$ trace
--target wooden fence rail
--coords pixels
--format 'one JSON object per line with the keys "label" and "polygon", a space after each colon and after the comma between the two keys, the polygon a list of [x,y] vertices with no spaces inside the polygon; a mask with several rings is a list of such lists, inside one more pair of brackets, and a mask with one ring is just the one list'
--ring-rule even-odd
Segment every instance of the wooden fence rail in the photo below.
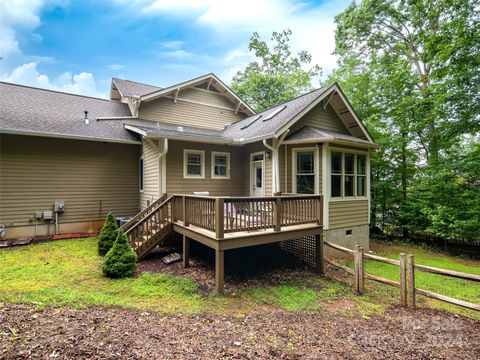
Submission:
{"label": "wooden fence rail", "polygon": [[[343,247],[339,245],[324,241],[324,245],[341,252],[351,255],[354,261],[353,269],[326,258],[326,262],[354,276],[353,288],[355,293],[360,294],[363,292],[365,278],[371,280],[395,287],[400,288],[400,304],[405,307],[415,308],[416,304],[416,294],[422,295],[472,310],[480,311],[480,305],[466,301],[450,297],[427,290],[422,289],[415,287],[415,271],[425,272],[472,281],[480,281],[480,275],[472,274],[415,264],[413,255],[400,254],[399,260],[390,259],[375,255],[364,253],[362,247],[357,245],[353,250]],[[380,262],[385,263],[399,267],[400,281],[396,281],[389,279],[365,273],[363,259],[367,259]]]}

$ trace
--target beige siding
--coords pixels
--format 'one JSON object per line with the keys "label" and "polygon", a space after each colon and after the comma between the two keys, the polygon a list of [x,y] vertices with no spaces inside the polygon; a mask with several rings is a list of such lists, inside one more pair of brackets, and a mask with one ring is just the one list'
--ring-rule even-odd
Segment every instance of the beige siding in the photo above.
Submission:
{"label": "beige siding", "polygon": [[[212,129],[223,130],[226,123],[233,123],[247,116],[242,113],[235,114],[234,105],[224,96],[217,93],[204,91],[195,89],[180,90],[176,104],[172,98],[161,98],[148,102],[142,103],[139,109],[139,118],[177,124],[187,126],[202,127]],[[198,102],[203,104],[194,103],[181,100],[186,99]],[[205,105],[210,104],[215,106]]]}
{"label": "beige siding", "polygon": [[368,200],[350,200],[346,201],[329,201],[329,229],[342,228],[351,226],[362,225],[368,224]]}
{"label": "beige siding", "polygon": [[[169,141],[169,149],[166,158],[166,187],[167,193],[191,194],[195,191],[207,191],[213,196],[242,196],[242,167],[238,165],[243,163],[243,156],[241,148],[232,146],[206,144],[178,141]],[[183,159],[184,149],[201,150],[205,151],[205,179],[198,179],[184,178],[184,163]],[[223,152],[229,152],[231,168],[230,171],[230,179],[216,179],[211,177],[211,157],[212,151]]]}
{"label": "beige siding", "polygon": [[[282,192],[293,192],[293,149],[305,148],[306,147],[314,148],[317,144],[300,144],[296,145],[282,145],[279,150],[280,164],[280,188]],[[317,177],[319,193],[322,194],[322,148],[323,147],[319,146],[318,157],[319,162],[317,172]],[[285,165],[285,146],[287,149],[287,161]],[[285,187],[285,180],[287,184],[287,187]]]}
{"label": "beige siding", "polygon": [[[250,155],[253,153],[270,151],[264,146],[262,142],[258,142],[249,144],[242,147],[244,155],[243,170],[243,196],[250,196],[251,182],[251,176],[250,172],[251,168],[250,159]],[[265,177],[264,181],[265,185],[265,196],[272,196],[272,160],[265,157],[264,163],[265,167],[264,171]]]}
{"label": "beige siding", "polygon": [[322,104],[318,104],[298,121],[292,126],[291,131],[293,132],[305,126],[310,126],[318,128],[350,135],[350,133],[330,105],[324,110]]}
{"label": "beige siding", "polygon": [[131,215],[137,212],[139,199],[138,169],[139,147],[135,145],[114,144],[91,141],[70,140],[11,135],[1,135],[0,168],[0,225],[15,226],[34,225],[34,213],[51,209],[55,200],[63,200],[65,204],[65,211],[60,217],[60,224],[103,219],[108,211],[112,211],[115,215]]}
{"label": "beige siding", "polygon": [[159,197],[160,190],[159,175],[159,151],[155,148],[147,141],[143,140],[142,154],[144,161],[144,191],[140,193],[140,206],[142,209],[148,206],[148,202],[151,202],[155,200]]}

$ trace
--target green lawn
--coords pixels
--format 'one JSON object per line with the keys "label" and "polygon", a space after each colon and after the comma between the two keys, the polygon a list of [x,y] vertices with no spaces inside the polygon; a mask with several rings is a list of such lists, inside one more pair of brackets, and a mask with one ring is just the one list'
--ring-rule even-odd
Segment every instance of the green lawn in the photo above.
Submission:
{"label": "green lawn", "polygon": [[[81,307],[91,305],[111,306],[180,313],[192,313],[207,312],[237,314],[254,311],[260,306],[279,308],[291,311],[307,311],[319,309],[328,302],[349,297],[361,304],[362,299],[353,296],[347,284],[318,277],[312,274],[307,285],[303,282],[294,283],[273,287],[257,288],[241,290],[235,295],[218,296],[213,293],[202,294],[193,280],[162,274],[141,273],[140,277],[114,280],[103,277],[101,269],[102,258],[97,255],[97,240],[90,238],[58,241],[29,246],[9,248],[0,250],[0,302],[33,304],[39,306],[58,306]],[[370,309],[377,311],[377,307],[367,304],[366,309],[360,309],[362,314]]]}
{"label": "green lawn", "polygon": [[[438,252],[430,251],[417,246],[407,245],[398,245],[388,244],[381,242],[371,242],[371,249],[378,255],[393,259],[399,259],[399,253],[414,254],[415,263],[440,268],[459,271],[474,274],[480,274],[480,261],[468,260],[442,254]],[[440,294],[476,303],[480,303],[480,283],[476,282],[416,271],[415,276],[416,287],[423,289],[432,291]],[[365,260],[365,270],[367,273],[399,281],[399,267],[370,260]],[[422,303],[426,303],[431,306],[448,310],[480,318],[480,314],[473,311],[463,310],[459,307],[421,296],[416,297]]]}
{"label": "green lawn", "polygon": [[[337,309],[339,304],[347,304],[345,314],[367,317],[380,312],[392,304],[398,304],[398,290],[382,285],[369,282],[364,295],[356,296],[351,292],[351,276],[339,279],[326,278],[307,273],[304,277],[281,285],[242,289],[234,294],[219,296],[212,293],[201,292],[193,280],[165,274],[144,273],[134,278],[113,280],[103,277],[101,269],[102,258],[97,255],[97,242],[95,238],[58,241],[29,246],[0,249],[0,302],[33,304],[39,307],[54,306],[82,307],[91,305],[116,306],[173,313],[197,313],[206,312],[236,315],[276,308],[291,311],[316,311],[333,307]],[[480,274],[479,262],[470,262],[431,253],[421,249],[382,245],[373,243],[373,248],[379,250],[381,254],[394,258],[400,251],[414,253],[418,263]],[[431,280],[437,275],[419,274],[417,283],[420,287],[471,301],[479,301],[480,291],[479,285],[452,279]],[[397,278],[395,267],[367,261],[367,272],[393,279]],[[446,307],[437,301],[428,302],[432,305],[459,312],[458,308]]]}

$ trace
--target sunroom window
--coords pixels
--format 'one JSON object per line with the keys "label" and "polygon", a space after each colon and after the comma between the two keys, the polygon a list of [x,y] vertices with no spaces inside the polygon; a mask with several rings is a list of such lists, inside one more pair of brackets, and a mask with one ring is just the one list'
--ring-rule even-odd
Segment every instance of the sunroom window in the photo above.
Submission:
{"label": "sunroom window", "polygon": [[315,191],[315,167],[314,162],[315,155],[314,151],[296,151],[296,192],[306,194],[313,194]]}
{"label": "sunroom window", "polygon": [[230,178],[230,154],[221,152],[212,152],[212,178],[222,178],[226,179]]}
{"label": "sunroom window", "polygon": [[184,150],[184,177],[189,178],[204,178],[204,151],[190,150]]}
{"label": "sunroom window", "polygon": [[366,196],[366,155],[354,153],[335,151],[331,153],[331,197],[334,198],[362,197]]}

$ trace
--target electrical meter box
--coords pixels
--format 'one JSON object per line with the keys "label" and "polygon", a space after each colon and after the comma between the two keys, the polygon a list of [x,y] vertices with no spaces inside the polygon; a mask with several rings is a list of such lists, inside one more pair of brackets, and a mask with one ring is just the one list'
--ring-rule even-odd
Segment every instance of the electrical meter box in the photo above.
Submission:
{"label": "electrical meter box", "polygon": [[54,212],[64,212],[64,202],[62,201],[55,201],[54,204]]}
{"label": "electrical meter box", "polygon": [[51,211],[43,211],[43,219],[46,220],[52,220],[53,218],[53,212]]}

